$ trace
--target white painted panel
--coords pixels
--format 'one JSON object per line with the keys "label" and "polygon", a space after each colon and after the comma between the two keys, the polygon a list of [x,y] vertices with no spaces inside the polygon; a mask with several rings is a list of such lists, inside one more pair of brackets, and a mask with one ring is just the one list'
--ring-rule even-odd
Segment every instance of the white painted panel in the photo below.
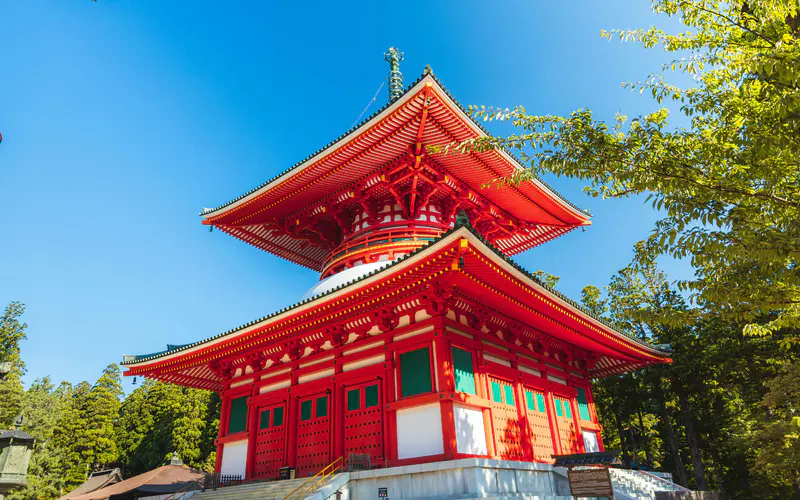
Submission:
{"label": "white painted panel", "polygon": [[541,371],[537,370],[523,366],[524,365],[519,365],[519,370],[533,375],[541,377]]}
{"label": "white painted panel", "polygon": [[333,368],[316,372],[298,377],[298,383],[303,383],[315,380],[334,375],[335,371]]}
{"label": "white painted panel", "polygon": [[383,345],[384,344],[383,340],[378,342],[374,342],[360,347],[343,352],[343,356],[347,356],[356,353],[369,349]]}
{"label": "white painted panel", "polygon": [[379,355],[375,356],[350,363],[343,365],[342,369],[345,372],[351,371],[359,368],[385,362],[385,357],[384,353]]}
{"label": "white painted panel", "polygon": [[286,380],[272,384],[266,385],[259,389],[259,394],[261,394],[288,387],[292,384],[290,379],[286,379]]}
{"label": "white painted panel", "polygon": [[395,336],[393,341],[398,341],[428,332],[434,329],[434,325],[430,325],[421,329]]}
{"label": "white painted panel", "polygon": [[566,385],[567,383],[566,379],[554,376],[555,375],[547,375],[547,379],[549,380],[557,383]]}
{"label": "white painted panel", "polygon": [[398,454],[399,459],[441,454],[444,452],[440,405],[438,403],[406,409],[396,411]]}
{"label": "white painted panel", "polygon": [[221,468],[221,474],[226,475],[239,475],[244,479],[245,473],[247,450],[247,439],[239,441],[226,443],[223,446],[223,452]]}
{"label": "white painted panel", "polygon": [[483,411],[463,406],[455,405],[454,410],[455,429],[457,440],[457,449],[458,453],[481,455],[487,455],[487,447],[485,429],[484,424]]}
{"label": "white painted panel", "polygon": [[501,358],[486,354],[484,354],[483,359],[484,357],[484,360],[493,362],[504,366],[511,367],[511,362],[507,360],[501,359]]}
{"label": "white painted panel", "polygon": [[248,378],[243,380],[231,383],[229,388],[234,388],[246,385],[252,383],[254,379],[250,378]]}
{"label": "white painted panel", "polygon": [[292,370],[289,368],[285,368],[287,369],[277,370],[272,372],[261,376],[261,380],[265,379],[290,372]]}
{"label": "white painted panel", "polygon": [[415,322],[419,322],[432,317],[424,310],[426,309],[420,309],[415,312],[415,316],[414,318]]}
{"label": "white painted panel", "polygon": [[316,360],[307,362],[308,363],[303,363],[299,365],[299,368],[303,368],[309,366],[333,360],[335,358],[332,356],[327,356],[329,357],[324,357]]}
{"label": "white painted panel", "polygon": [[583,431],[582,434],[585,447],[586,453],[599,452],[599,445],[596,432],[588,431]]}

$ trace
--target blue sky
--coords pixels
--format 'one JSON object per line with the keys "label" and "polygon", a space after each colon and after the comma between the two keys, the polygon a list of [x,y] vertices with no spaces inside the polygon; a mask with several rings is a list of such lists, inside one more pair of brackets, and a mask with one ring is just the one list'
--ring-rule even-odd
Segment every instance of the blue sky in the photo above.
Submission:
{"label": "blue sky", "polygon": [[[0,2],[0,133],[0,204],[3,213],[0,243],[0,304],[16,300],[27,303],[28,338],[21,347],[28,367],[27,382],[45,375],[72,382],[96,379],[105,365],[119,361],[123,353],[145,353],[211,336],[296,302],[317,280],[316,274],[201,226],[198,211],[230,200],[301,160],[348,129],[386,77],[385,49],[397,45],[406,55],[401,68],[407,83],[417,78],[427,63],[463,104],[524,105],[530,112],[560,114],[585,106],[610,120],[618,109],[631,116],[656,109],[650,98],[620,88],[621,81],[644,78],[666,59],[663,53],[600,39],[600,29],[650,26],[656,21],[646,0],[543,2],[424,1],[341,3],[121,0],[23,1]],[[657,215],[639,199],[606,201],[587,198],[576,181],[547,178],[558,191],[594,215],[592,227],[568,235],[516,258],[528,270],[541,269],[561,277],[560,290],[578,300],[585,284],[602,285],[632,258],[632,244],[647,236]],[[664,262],[671,279],[687,278],[691,271],[685,263]],[[386,86],[368,114],[386,102]]]}

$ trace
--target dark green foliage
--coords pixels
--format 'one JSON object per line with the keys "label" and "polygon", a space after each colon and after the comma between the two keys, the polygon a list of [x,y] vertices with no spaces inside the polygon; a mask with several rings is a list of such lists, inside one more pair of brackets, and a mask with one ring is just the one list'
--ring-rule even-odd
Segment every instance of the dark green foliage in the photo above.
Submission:
{"label": "dark green foliage", "polygon": [[7,500],[25,500],[33,498],[49,499],[60,497],[66,486],[62,474],[64,463],[63,451],[53,444],[53,435],[67,397],[71,397],[71,387],[64,382],[57,389],[48,378],[37,379],[24,394],[22,405],[22,413],[26,419],[22,429],[36,438],[35,448],[28,470],[28,483],[25,487],[12,492],[7,496]]}
{"label": "dark green foliage", "polygon": [[25,373],[25,366],[20,356],[20,350],[19,343],[26,338],[25,331],[27,325],[20,322],[20,318],[24,312],[24,305],[18,302],[12,302],[5,309],[0,321],[0,363],[10,363],[10,371],[0,382],[0,429],[10,428],[15,418],[21,413],[23,401],[23,389],[20,378]]}
{"label": "dark green foliage", "polygon": [[[93,386],[84,381],[74,387],[63,381],[57,388],[48,377],[34,381],[26,392],[19,381],[25,367],[20,355],[19,341],[25,338],[25,324],[19,321],[25,307],[18,303],[11,303],[0,320],[0,361],[12,361],[13,368],[0,385],[0,428],[8,428],[15,417],[21,413],[25,419],[22,428],[37,439],[28,472],[28,485],[8,493],[8,500],[51,500],[59,497],[85,481],[91,471],[120,465],[127,478],[166,464],[175,451],[188,466],[203,470],[212,470],[216,458],[214,442],[219,426],[220,399],[217,394],[151,381],[147,381],[124,399],[120,381],[120,368],[110,364]],[[282,424],[283,416],[276,409],[274,418],[276,425]]]}
{"label": "dark green foliage", "polygon": [[165,464],[173,452],[177,452],[186,465],[207,471],[213,469],[215,454],[213,441],[218,431],[220,404],[218,394],[148,380],[130,394],[122,404],[116,434],[120,455],[120,462],[124,465],[126,477],[135,475]]}
{"label": "dark green foliage", "polygon": [[[797,352],[781,340],[797,332],[777,332],[774,336],[761,338],[742,335],[742,324],[712,318],[688,306],[656,267],[636,265],[625,268],[612,278],[603,301],[599,289],[588,286],[584,291],[584,305],[604,316],[617,326],[655,343],[672,345],[673,366],[654,366],[636,373],[595,381],[594,394],[606,448],[617,450],[628,465],[643,465],[672,472],[676,481],[695,488],[723,490],[730,498],[794,498],[798,496],[798,473],[800,467],[799,424],[791,409],[800,406]],[[683,326],[675,326],[675,316],[683,318]]]}

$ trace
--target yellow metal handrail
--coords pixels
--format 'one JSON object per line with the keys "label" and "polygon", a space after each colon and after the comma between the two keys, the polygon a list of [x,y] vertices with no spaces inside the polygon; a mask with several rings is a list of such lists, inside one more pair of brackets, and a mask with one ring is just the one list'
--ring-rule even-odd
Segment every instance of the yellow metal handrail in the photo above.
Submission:
{"label": "yellow metal handrail", "polygon": [[343,457],[339,457],[316,474],[307,480],[297,488],[287,495],[283,500],[288,500],[295,497],[295,495],[302,495],[297,498],[304,498],[304,493],[313,491],[323,485],[328,478],[336,474],[340,470],[342,469],[343,461]]}

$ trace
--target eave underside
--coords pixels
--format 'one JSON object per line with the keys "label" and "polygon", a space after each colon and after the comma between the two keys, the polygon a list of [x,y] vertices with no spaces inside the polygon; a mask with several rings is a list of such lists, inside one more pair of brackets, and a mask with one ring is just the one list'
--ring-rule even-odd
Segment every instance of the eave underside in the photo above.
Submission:
{"label": "eave underside", "polygon": [[262,368],[291,363],[301,358],[306,362],[314,356],[324,356],[324,350],[345,343],[352,344],[390,333],[399,317],[406,315],[413,319],[420,310],[431,316],[447,313],[471,328],[489,333],[515,351],[530,356],[543,356],[584,368],[593,377],[602,377],[638,369],[649,364],[670,362],[666,355],[610,329],[568,304],[551,292],[528,282],[498,259],[498,255],[463,227],[400,263],[387,268],[366,280],[299,306],[283,314],[183,352],[178,351],[131,363],[128,375],[140,375],[182,385],[219,391],[236,371],[253,363]]}

